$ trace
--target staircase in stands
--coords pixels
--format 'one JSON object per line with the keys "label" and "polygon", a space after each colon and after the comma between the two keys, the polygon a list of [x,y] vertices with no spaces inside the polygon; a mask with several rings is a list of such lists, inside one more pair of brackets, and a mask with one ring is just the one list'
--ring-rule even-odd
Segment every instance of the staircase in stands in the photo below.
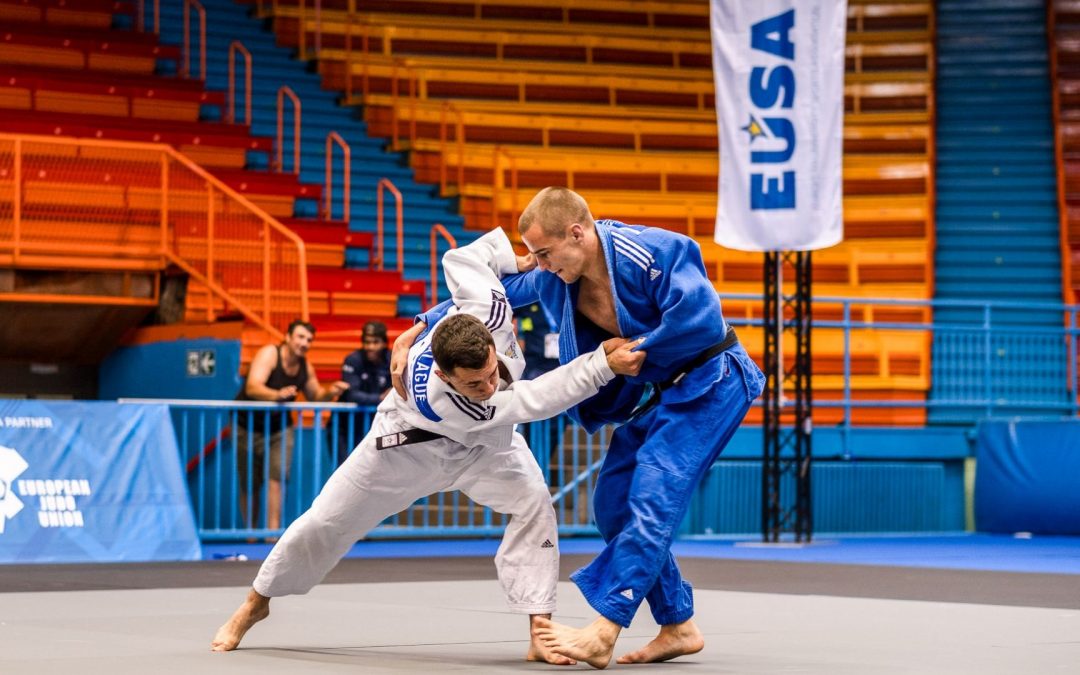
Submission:
{"label": "staircase in stands", "polygon": [[[935,323],[980,326],[987,320],[1002,329],[989,344],[952,332],[938,331],[934,344],[932,401],[958,402],[982,396],[1019,402],[1014,414],[1058,414],[1067,397],[1067,356],[1060,338],[1039,329],[1061,330],[1062,312],[1037,308],[1038,304],[1055,305],[1063,301],[1051,91],[1049,87],[1045,3],[1041,0],[956,0],[938,3],[937,158],[937,235],[935,300],[1017,303],[988,315],[978,306],[937,309]],[[935,410],[930,420],[941,423],[966,423],[985,414],[985,409],[954,407]]]}

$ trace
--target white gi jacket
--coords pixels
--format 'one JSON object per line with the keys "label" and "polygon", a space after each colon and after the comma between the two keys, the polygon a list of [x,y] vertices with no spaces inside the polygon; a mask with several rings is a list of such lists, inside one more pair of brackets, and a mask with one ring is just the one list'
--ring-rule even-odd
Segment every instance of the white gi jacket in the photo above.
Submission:
{"label": "white gi jacket", "polygon": [[408,397],[406,401],[395,393],[385,398],[378,408],[380,412],[396,411],[409,425],[440,434],[465,446],[464,450],[477,446],[509,447],[516,424],[549,418],[596,394],[602,386],[614,378],[602,346],[533,380],[518,380],[525,366],[513,328],[513,317],[500,276],[517,273],[515,253],[503,230],[495,229],[465,247],[448,251],[443,258],[443,269],[454,305],[446,316],[459,312],[469,313],[484,322],[493,334],[497,357],[511,377],[511,382],[500,379],[499,388],[491,398],[482,402],[473,401],[462,395],[432,372],[436,366],[432,355],[431,340],[435,326],[431,326],[418,338],[409,352],[407,369],[404,376]]}

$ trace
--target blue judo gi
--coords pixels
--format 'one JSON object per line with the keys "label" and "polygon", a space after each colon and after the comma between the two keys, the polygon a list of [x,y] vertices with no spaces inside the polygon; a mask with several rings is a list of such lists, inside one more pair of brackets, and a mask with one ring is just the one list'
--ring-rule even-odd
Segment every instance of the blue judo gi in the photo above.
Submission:
{"label": "blue judo gi", "polygon": [[[570,576],[593,608],[608,619],[627,628],[642,601],[647,599],[655,621],[662,626],[687,621],[693,614],[692,586],[684,581],[669,546],[686,513],[692,493],[730,439],[765,383],[763,373],[738,343],[687,373],[678,383],[662,392],[658,405],[631,419],[631,414],[652,385],[670,380],[698,355],[724,339],[727,330],[718,297],[706,273],[698,244],[688,237],[665,230],[601,220],[595,226],[607,262],[618,325],[623,338],[643,337],[647,357],[638,377],[618,377],[593,396],[567,412],[591,433],[606,423],[622,423],[613,434],[594,492],[594,511],[599,530],[607,545],[597,558]],[[558,322],[562,364],[594,349],[610,336],[576,311],[578,284],[564,284],[556,275],[538,270],[503,278],[509,302],[515,307],[539,300]]]}

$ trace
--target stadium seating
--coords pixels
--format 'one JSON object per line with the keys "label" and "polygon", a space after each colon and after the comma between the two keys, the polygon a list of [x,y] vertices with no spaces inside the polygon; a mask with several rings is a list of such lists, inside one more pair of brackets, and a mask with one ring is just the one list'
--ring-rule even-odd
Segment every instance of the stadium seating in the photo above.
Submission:
{"label": "stadium seating", "polygon": [[[312,312],[319,316],[336,315],[336,328],[349,338],[368,318],[395,318],[398,294],[425,295],[424,282],[404,282],[398,274],[343,270],[346,246],[371,251],[372,235],[350,232],[342,221],[294,218],[298,199],[322,206],[322,186],[301,182],[295,174],[246,170],[251,153],[261,153],[263,166],[271,162],[272,139],[251,135],[247,126],[208,120],[223,118],[224,92],[208,91],[200,80],[154,74],[175,69],[181,50],[159,44],[155,34],[112,28],[114,14],[134,15],[134,5],[96,0],[0,0],[0,132],[26,139],[20,154],[22,242],[18,261],[8,249],[12,229],[13,143],[0,144],[0,264],[39,269],[157,273],[161,268],[162,172],[160,154],[118,142],[167,143],[208,170],[227,187],[277,219],[305,240]],[[201,269],[213,266],[213,281],[222,285],[231,300],[192,279],[187,289],[187,321],[239,317],[235,304],[260,305],[262,272],[252,270],[249,261],[262,253],[261,229],[227,222],[228,202],[220,193],[211,200],[219,213],[212,252],[208,246],[206,185],[176,183],[174,174],[168,197],[169,244],[178,255]],[[278,329],[298,313],[298,289],[287,287],[273,291],[271,301]],[[99,145],[32,142],[35,137],[90,138],[106,142]],[[275,279],[296,268],[296,255],[286,254],[275,262]]]}
{"label": "stadium seating", "polygon": [[[406,151],[415,174],[457,201],[471,229],[511,223],[536,188],[564,183],[584,193],[597,215],[665,227],[694,236],[701,244],[710,276],[722,292],[755,293],[760,289],[761,266],[757,255],[723,249],[712,242],[717,176],[715,119],[707,2],[558,1],[544,6],[527,0],[366,2],[351,16],[346,0],[323,2],[318,18],[309,6],[287,0],[258,3],[257,11],[272,15],[279,44],[307,49],[321,45],[318,67],[326,87],[352,91],[354,103],[362,98],[368,130]],[[307,246],[312,314],[326,323],[395,316],[397,293],[425,290],[398,277],[341,270],[346,246],[371,247],[371,239],[331,222],[297,218],[297,201],[321,203],[321,188],[288,174],[247,171],[250,153],[263,153],[270,165],[270,140],[254,136],[242,125],[206,121],[221,117],[224,97],[189,79],[155,76],[155,67],[179,61],[179,49],[160,45],[150,33],[109,29],[101,18],[56,23],[53,0],[0,0],[0,15],[16,28],[0,36],[0,103],[7,131],[171,143],[302,237]],[[933,287],[933,13],[928,2],[849,2],[844,144],[845,244],[815,255],[815,291],[818,296],[929,298]],[[72,199],[108,211],[136,207],[144,230],[109,235],[133,251],[153,247],[153,190],[144,167],[83,168],[59,178],[50,158],[40,158],[39,188],[55,180]],[[853,336],[856,392],[891,391],[918,397],[930,386],[926,334],[857,329]],[[206,230],[196,216],[199,196],[176,193],[177,247],[196,259],[205,258]],[[215,254],[219,282],[237,284],[236,301],[256,302],[250,270],[228,268],[259,245],[237,239]],[[842,342],[824,330],[816,388],[822,400],[838,390]],[[189,291],[190,316],[217,316],[230,303],[196,283]],[[878,409],[875,415],[910,424],[917,411]],[[133,6],[77,0],[106,12],[134,14]],[[753,303],[727,302],[728,315],[753,318]],[[291,306],[297,292],[285,289],[271,293],[272,306]],[[925,309],[893,311],[915,321],[928,319]],[[748,328],[743,340],[757,353],[760,339]],[[354,322],[336,325],[345,335],[359,327]],[[55,237],[74,229],[61,223]],[[323,365],[337,367],[337,353]]]}
{"label": "stadium seating", "polygon": [[1054,0],[1053,5],[1054,32],[1051,47],[1051,57],[1055,59],[1053,67],[1056,76],[1057,126],[1062,162],[1059,180],[1063,185],[1066,222],[1063,233],[1065,248],[1068,252],[1064,280],[1069,286],[1067,296],[1074,302],[1080,302],[1080,3],[1070,0]]}
{"label": "stadium seating", "polygon": [[[262,3],[262,12],[273,15],[279,43],[308,50],[319,43],[318,66],[327,87],[350,92],[363,109],[369,130],[407,151],[418,178],[439,185],[444,195],[458,197],[468,226],[479,229],[511,224],[535,190],[548,184],[565,184],[584,194],[596,215],[669,228],[698,238],[711,276],[721,292],[758,293],[761,287],[761,256],[719,248],[710,237],[716,211],[717,145],[707,2],[588,3],[560,0],[548,5],[520,0],[493,3],[458,0],[363,4],[350,16],[348,2],[335,0],[322,4],[319,17],[298,2]],[[845,244],[814,255],[815,295],[930,299],[933,286],[933,9],[929,2],[849,2],[844,137]],[[856,329],[853,335],[856,367],[853,386],[859,396],[882,391],[920,401],[929,387],[929,342],[926,333]],[[840,335],[824,330],[815,345],[817,399],[835,398],[842,374]],[[860,410],[861,422],[921,423],[926,418],[920,409]],[[894,310],[910,321],[928,321],[928,309]],[[729,315],[751,315],[753,303],[727,302]],[[743,338],[755,353],[760,350],[760,338],[750,329]]]}

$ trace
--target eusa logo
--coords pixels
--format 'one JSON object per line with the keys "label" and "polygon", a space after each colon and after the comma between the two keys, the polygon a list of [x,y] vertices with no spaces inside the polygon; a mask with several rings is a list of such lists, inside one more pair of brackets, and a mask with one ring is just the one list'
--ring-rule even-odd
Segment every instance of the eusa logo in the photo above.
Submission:
{"label": "eusa logo", "polygon": [[[780,116],[785,110],[792,110],[796,91],[796,76],[792,67],[795,60],[795,46],[790,34],[795,24],[795,10],[791,9],[783,13],[763,20],[751,26],[751,48],[753,58],[768,56],[772,66],[755,65],[750,72],[748,84],[750,101],[755,109],[749,114],[749,124],[741,129],[748,132],[750,146],[760,137],[770,149],[750,150],[751,166],[763,169],[750,175],[750,210],[794,209],[796,205],[796,173],[794,168],[783,170],[778,177],[774,172],[790,161],[796,148],[796,132],[790,116]],[[766,174],[766,168],[774,171]]]}

